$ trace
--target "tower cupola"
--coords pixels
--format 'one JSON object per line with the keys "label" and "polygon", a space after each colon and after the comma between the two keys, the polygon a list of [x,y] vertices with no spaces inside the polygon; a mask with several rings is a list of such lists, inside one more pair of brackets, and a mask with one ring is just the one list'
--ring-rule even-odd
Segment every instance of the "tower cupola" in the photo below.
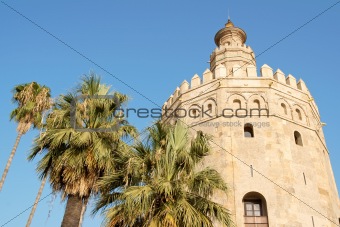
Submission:
{"label": "tower cupola", "polygon": [[227,24],[226,22],[225,27],[218,31],[215,36],[215,42],[218,47],[221,45],[225,45],[226,44],[230,45],[233,43],[235,43],[241,45],[245,43],[247,37],[245,31],[244,31],[240,28],[234,26],[234,25],[229,18]]}
{"label": "tower cupola", "polygon": [[224,28],[220,29],[216,34],[214,40],[217,47],[213,52],[210,57],[210,69],[213,73],[217,66],[226,67],[227,77],[231,75],[234,71],[241,76],[245,75],[247,66],[256,66],[256,62],[254,53],[250,46],[248,46],[245,44],[247,37],[246,32],[240,28],[236,27],[229,18]]}

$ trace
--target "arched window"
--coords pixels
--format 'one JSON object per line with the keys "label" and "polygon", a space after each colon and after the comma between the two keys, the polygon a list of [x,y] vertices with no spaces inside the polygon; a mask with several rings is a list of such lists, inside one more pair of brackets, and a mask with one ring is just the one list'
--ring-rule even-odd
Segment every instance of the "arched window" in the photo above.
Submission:
{"label": "arched window", "polygon": [[233,102],[233,104],[235,108],[236,109],[240,109],[241,107],[241,101],[237,99],[236,98]]}
{"label": "arched window", "polygon": [[212,104],[208,104],[208,112],[211,113],[212,113]]}
{"label": "arched window", "polygon": [[261,224],[261,226],[268,226],[267,209],[266,201],[264,197],[259,193],[255,192],[248,192],[243,198],[244,210],[245,224],[254,224],[250,226],[258,226],[255,224]]}
{"label": "arched window", "polygon": [[246,125],[245,123],[244,130],[244,137],[245,137],[249,138],[254,137],[253,125],[248,123]]}
{"label": "arched window", "polygon": [[283,103],[281,103],[281,106],[284,114],[287,115],[287,108],[285,104]]}
{"label": "arched window", "polygon": [[302,138],[300,133],[297,131],[295,131],[294,134],[295,143],[298,145],[303,146]]}
{"label": "arched window", "polygon": [[200,115],[200,111],[197,106],[193,105],[195,106],[191,106],[188,110],[187,112],[189,117],[190,118],[195,119],[199,117]]}
{"label": "arched window", "polygon": [[302,115],[300,110],[298,109],[296,109],[296,112],[298,116],[299,120],[302,120]]}
{"label": "arched window", "polygon": [[257,109],[260,109],[260,101],[256,99],[255,101],[254,99],[254,104]]}
{"label": "arched window", "polygon": [[197,118],[199,114],[197,109],[192,109],[192,116],[195,118]]}
{"label": "arched window", "polygon": [[[190,120],[193,120],[199,118],[201,115],[201,111],[200,107],[196,104],[195,104],[191,106],[190,106],[186,112],[187,116],[190,116],[188,117],[192,119]],[[184,114],[185,116],[185,113]]]}

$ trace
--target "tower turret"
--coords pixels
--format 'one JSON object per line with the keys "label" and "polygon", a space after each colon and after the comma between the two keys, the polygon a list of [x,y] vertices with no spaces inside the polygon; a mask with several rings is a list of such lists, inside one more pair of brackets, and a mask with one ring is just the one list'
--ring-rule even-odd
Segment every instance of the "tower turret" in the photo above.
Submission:
{"label": "tower turret", "polygon": [[250,65],[256,66],[255,56],[252,49],[248,46],[245,45],[247,37],[246,33],[241,28],[235,27],[231,20],[229,19],[224,28],[220,29],[215,36],[215,43],[217,47],[214,51],[210,57],[210,68],[212,73],[218,65],[223,64],[227,69],[227,76],[231,76],[232,67],[236,65],[240,66],[240,74],[244,74],[247,66]]}

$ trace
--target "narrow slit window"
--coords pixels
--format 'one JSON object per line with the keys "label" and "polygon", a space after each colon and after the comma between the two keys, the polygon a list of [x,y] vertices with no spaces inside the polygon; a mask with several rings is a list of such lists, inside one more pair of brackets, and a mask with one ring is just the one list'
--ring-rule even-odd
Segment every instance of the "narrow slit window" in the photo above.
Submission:
{"label": "narrow slit window", "polygon": [[258,109],[260,109],[260,101],[256,99],[257,100],[254,100],[255,107]]}
{"label": "narrow slit window", "polygon": [[212,104],[208,104],[208,109],[209,113],[212,113]]}
{"label": "narrow slit window", "polygon": [[300,110],[298,109],[296,109],[296,112],[298,117],[301,122],[302,119],[302,115]]}
{"label": "narrow slit window", "polygon": [[281,106],[284,114],[287,115],[287,108],[285,104],[283,103],[281,103]]}
{"label": "narrow slit window", "polygon": [[233,102],[235,109],[240,109],[241,107],[241,101],[237,99],[233,101]]}
{"label": "narrow slit window", "polygon": [[244,130],[244,137],[249,138],[255,137],[254,136],[254,134],[253,125],[248,123],[246,125],[245,123]]}
{"label": "narrow slit window", "polygon": [[303,146],[302,138],[300,133],[296,131],[294,133],[294,137],[296,145]]}
{"label": "narrow slit window", "polygon": [[198,118],[200,114],[198,109],[190,109],[189,112],[190,110],[189,115],[189,116],[194,118]]}

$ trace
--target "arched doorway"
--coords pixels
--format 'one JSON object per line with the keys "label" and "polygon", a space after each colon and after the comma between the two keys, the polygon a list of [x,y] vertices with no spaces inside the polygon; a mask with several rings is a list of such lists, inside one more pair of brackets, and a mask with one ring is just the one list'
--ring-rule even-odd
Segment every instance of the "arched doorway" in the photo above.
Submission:
{"label": "arched doorway", "polygon": [[242,201],[244,205],[244,209],[245,227],[269,227],[268,220],[268,216],[266,198],[265,200],[264,196],[257,192],[249,192],[244,196]]}

